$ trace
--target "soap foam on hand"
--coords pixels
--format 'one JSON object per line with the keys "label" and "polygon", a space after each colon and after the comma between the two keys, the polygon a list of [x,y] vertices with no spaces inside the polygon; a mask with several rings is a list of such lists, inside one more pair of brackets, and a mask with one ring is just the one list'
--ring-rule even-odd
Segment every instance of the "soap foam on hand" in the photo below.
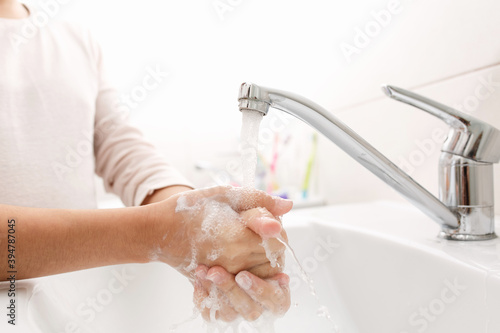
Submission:
{"label": "soap foam on hand", "polygon": [[[213,197],[201,197],[196,200],[190,200],[187,194],[181,194],[177,201],[175,212],[184,215],[183,223],[188,223],[192,220],[202,218],[201,226],[198,233],[190,238],[191,250],[191,260],[177,268],[182,271],[193,272],[198,266],[200,252],[199,247],[202,243],[211,245],[211,249],[207,255],[207,259],[211,261],[216,260],[224,249],[217,240],[224,233],[226,239],[236,237],[238,232],[247,229],[241,217],[232,207],[239,207],[245,211],[255,206],[255,195],[248,195],[256,190],[248,188],[228,189],[223,196],[217,195]],[[209,311],[211,321],[205,323],[207,332],[252,332],[273,333],[275,316],[270,313],[265,313],[256,321],[248,322],[240,318],[235,321],[228,323],[216,319],[217,312],[227,300],[224,295],[219,292],[216,286],[212,285],[208,295],[195,295],[195,299],[195,303]],[[170,327],[170,332],[182,331],[179,327],[199,317],[199,311],[196,317],[190,317],[187,321]],[[265,253],[273,253],[268,248]],[[196,297],[204,297],[202,300]]]}
{"label": "soap foam on hand", "polygon": [[186,222],[189,223],[189,220],[201,215],[203,218],[200,228],[200,232],[196,235],[192,236],[190,240],[191,250],[191,258],[190,263],[178,268],[188,273],[194,271],[198,265],[198,258],[199,252],[198,247],[202,244],[210,244],[211,249],[207,255],[208,261],[216,261],[221,255],[223,248],[219,241],[224,232],[226,236],[235,237],[246,228],[245,227],[239,215],[231,206],[229,200],[220,201],[210,197],[206,198],[200,198],[190,206],[187,202],[186,195],[182,195],[178,198],[175,212],[184,214]]}

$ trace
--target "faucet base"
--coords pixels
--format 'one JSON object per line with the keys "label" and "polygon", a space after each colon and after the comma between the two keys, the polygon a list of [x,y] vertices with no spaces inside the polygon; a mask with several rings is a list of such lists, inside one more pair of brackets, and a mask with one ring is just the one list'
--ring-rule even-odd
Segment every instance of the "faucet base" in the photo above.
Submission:
{"label": "faucet base", "polygon": [[497,236],[494,232],[489,234],[481,235],[462,234],[456,233],[448,233],[445,231],[440,231],[437,237],[448,240],[461,241],[478,241],[489,240],[497,238]]}

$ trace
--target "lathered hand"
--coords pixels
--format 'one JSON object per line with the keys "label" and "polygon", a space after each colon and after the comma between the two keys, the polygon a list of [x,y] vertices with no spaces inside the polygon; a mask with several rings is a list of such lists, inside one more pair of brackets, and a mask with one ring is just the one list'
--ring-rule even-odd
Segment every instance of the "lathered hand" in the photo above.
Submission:
{"label": "lathered hand", "polygon": [[[284,246],[273,237],[281,236],[287,239],[278,217],[288,212],[292,207],[292,202],[271,196],[259,190],[221,186],[205,189],[188,191],[175,195],[164,201],[153,205],[156,224],[156,230],[160,230],[157,240],[157,245],[152,254],[153,258],[167,263],[192,279],[196,268],[200,263],[209,267],[220,266],[233,275],[243,271],[249,271],[265,279],[280,273],[282,269]],[[269,251],[277,255],[278,265],[271,266],[261,242],[267,238]]]}
{"label": "lathered hand", "polygon": [[241,272],[235,275],[229,273],[221,267],[213,267],[209,269],[205,265],[200,265],[196,270],[196,279],[194,285],[194,303],[206,321],[222,320],[228,322],[234,321],[241,316],[245,320],[252,321],[256,320],[265,312],[278,316],[284,315],[290,306],[290,300],[289,279],[288,275],[281,273],[267,279],[262,279],[246,271]]}

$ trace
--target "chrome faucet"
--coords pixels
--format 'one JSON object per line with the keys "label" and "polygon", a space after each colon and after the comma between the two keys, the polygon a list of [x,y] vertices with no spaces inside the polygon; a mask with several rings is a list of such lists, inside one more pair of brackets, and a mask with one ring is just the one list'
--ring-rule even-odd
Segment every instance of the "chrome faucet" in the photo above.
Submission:
{"label": "chrome faucet", "polygon": [[263,87],[250,83],[242,83],[239,93],[239,109],[257,111],[266,115],[270,107],[277,109],[292,115],[307,123],[324,135],[357,161],[397,191],[441,226],[440,237],[452,240],[486,240],[495,238],[493,179],[493,164],[500,161],[500,131],[488,124],[463,113],[419,95],[393,86],[384,86],[383,90],[387,96],[421,109],[445,121],[451,128],[443,147],[439,163],[439,200],[352,130],[321,106],[301,96],[288,92]]}

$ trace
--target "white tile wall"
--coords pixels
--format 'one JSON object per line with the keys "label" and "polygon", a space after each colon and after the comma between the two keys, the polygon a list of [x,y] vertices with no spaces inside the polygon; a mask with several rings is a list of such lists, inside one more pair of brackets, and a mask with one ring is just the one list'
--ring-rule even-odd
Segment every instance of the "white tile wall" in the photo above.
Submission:
{"label": "white tile wall", "polygon": [[[437,167],[441,144],[432,139],[432,133],[437,130],[447,134],[447,126],[441,121],[420,110],[385,97],[384,98],[339,112],[332,112],[400,167],[403,160],[413,160],[411,176],[437,196]],[[398,194],[358,164],[326,139],[322,137],[320,155],[320,175],[322,191],[330,203],[386,199],[404,200]],[[500,66],[493,66],[482,70],[466,74],[425,86],[414,91],[448,105],[463,109],[463,111],[490,123],[500,129]],[[495,203],[498,213],[500,213],[500,166],[495,165]],[[477,98],[477,89],[481,89],[481,93],[492,92],[488,98]],[[425,157],[422,161],[415,159],[420,150]]]}
{"label": "white tile wall", "polygon": [[[439,1],[425,0],[401,0],[400,10],[398,14],[392,16],[389,22],[364,48],[360,48],[360,53],[351,57],[351,61],[342,73],[337,73],[325,84],[324,95],[330,109],[337,109],[375,98],[380,96],[378,88],[381,84],[389,82],[410,88],[424,86],[430,83],[500,63],[500,44],[497,39],[500,34],[500,25],[498,17],[500,10],[500,2],[493,0],[470,1],[466,0],[444,0]],[[353,29],[343,35],[342,41],[352,43],[356,37],[354,27],[364,30],[374,20],[373,16],[367,14],[373,11],[379,12],[385,8],[364,4],[359,8],[361,19],[352,18]]]}
{"label": "white tile wall", "polygon": [[[396,162],[401,158],[408,158],[417,147],[414,141],[429,138],[434,128],[446,128],[441,122],[417,110],[388,99],[379,90],[380,84],[389,83],[420,92],[445,103],[456,104],[472,94],[478,83],[477,75],[485,75],[500,62],[499,23],[500,1],[492,0],[363,0],[347,2],[316,0],[272,1],[258,0],[242,3],[223,21],[214,12],[210,1],[196,0],[189,4],[146,0],[142,6],[156,10],[139,15],[141,29],[129,24],[129,16],[137,14],[137,6],[115,0],[109,2],[90,0],[65,6],[61,15],[83,23],[96,31],[110,61],[109,70],[119,82],[126,82],[120,88],[128,93],[142,76],[144,67],[159,64],[171,73],[167,81],[143,103],[134,121],[185,174],[196,181],[199,175],[193,169],[194,162],[200,159],[215,160],[233,150],[241,124],[235,101],[239,84],[246,80],[302,94],[331,110]],[[326,140],[321,140],[321,154],[320,176],[322,191],[331,203],[400,197]],[[354,43],[358,29],[364,30],[375,22],[375,18],[391,8],[397,8],[380,30],[348,62],[341,50],[342,43]],[[414,171],[413,176],[433,192],[437,192],[437,144],[436,149]],[[496,91],[490,99],[483,101],[475,115],[500,126],[495,108],[500,102]],[[121,14],[116,16],[116,6],[120,7]],[[249,47],[242,39],[252,41]],[[200,84],[208,82],[202,90]]]}

